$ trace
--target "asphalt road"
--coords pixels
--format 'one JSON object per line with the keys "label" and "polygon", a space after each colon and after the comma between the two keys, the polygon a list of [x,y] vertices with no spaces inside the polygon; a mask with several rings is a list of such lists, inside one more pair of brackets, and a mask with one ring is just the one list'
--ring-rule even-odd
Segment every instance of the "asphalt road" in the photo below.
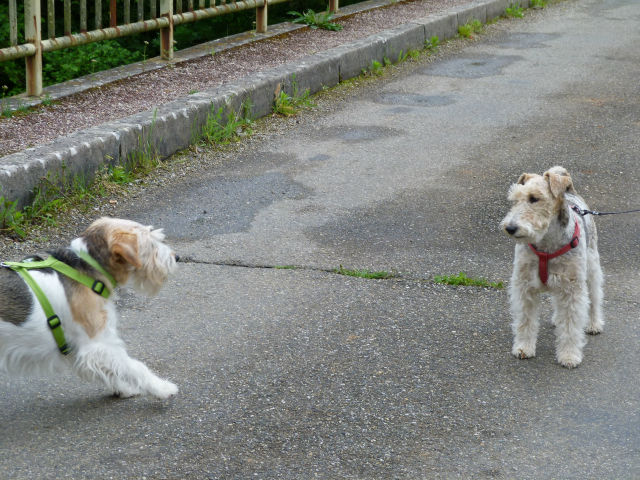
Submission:
{"label": "asphalt road", "polygon": [[[186,260],[158,299],[148,300],[124,290],[119,300],[122,332],[132,354],[180,386],[180,394],[165,403],[146,398],[120,400],[107,397],[102,389],[61,374],[57,378],[1,379],[0,478],[196,478],[378,479],[475,478],[640,478],[639,361],[640,215],[598,217],[602,263],[605,271],[605,333],[589,339],[582,366],[570,371],[555,364],[552,326],[543,325],[535,360],[512,359],[507,295],[505,289],[459,288],[432,283],[433,275],[461,272],[495,281],[509,279],[513,245],[497,227],[507,209],[506,189],[524,171],[540,173],[556,164],[565,166],[591,207],[602,211],[638,208],[640,129],[640,4],[634,0],[584,0],[567,2],[519,20],[499,23],[489,34],[434,62],[423,61],[397,75],[369,83],[321,112],[304,115],[288,131],[248,142],[236,155],[197,175],[176,178],[170,186],[154,189],[121,214],[165,228],[169,241]],[[376,280],[348,277],[329,272],[338,267],[398,272],[398,278]]]}

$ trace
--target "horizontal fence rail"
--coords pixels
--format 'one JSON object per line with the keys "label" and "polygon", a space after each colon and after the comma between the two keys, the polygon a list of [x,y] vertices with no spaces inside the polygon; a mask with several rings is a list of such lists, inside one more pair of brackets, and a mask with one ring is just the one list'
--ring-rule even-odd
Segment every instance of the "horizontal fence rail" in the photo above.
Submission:
{"label": "horizontal fence rail", "polygon": [[[102,14],[103,10],[102,0],[93,0],[94,6],[93,30],[88,30],[88,19],[87,0],[79,0],[75,19],[72,13],[71,0],[24,0],[24,43],[18,44],[18,19],[17,0],[9,0],[9,36],[10,46],[0,49],[0,62],[24,58],[26,67],[26,91],[29,96],[40,96],[42,92],[42,55],[47,52],[80,46],[85,44],[158,30],[160,34],[160,54],[163,59],[170,61],[173,57],[173,31],[175,26],[218,16],[252,9],[256,9],[256,33],[263,33],[267,32],[267,6],[287,2],[291,0],[238,0],[234,1],[220,0],[217,5],[215,0],[129,0],[105,0],[109,5],[108,26],[103,24]],[[62,9],[64,31],[62,36],[56,36],[56,7],[61,5]],[[46,5],[46,38],[43,39],[41,11],[42,5]],[[335,13],[338,9],[338,0],[329,0],[329,10]],[[77,22],[77,31],[72,31],[72,21]]]}

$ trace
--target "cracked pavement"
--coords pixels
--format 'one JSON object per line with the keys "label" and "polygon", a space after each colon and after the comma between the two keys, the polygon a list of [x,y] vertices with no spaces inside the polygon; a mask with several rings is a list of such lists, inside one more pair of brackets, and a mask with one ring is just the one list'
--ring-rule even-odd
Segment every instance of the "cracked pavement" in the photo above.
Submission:
{"label": "cracked pavement", "polygon": [[[591,207],[602,211],[629,209],[637,200],[640,102],[638,28],[640,5],[631,0],[567,1],[518,21],[498,22],[473,42],[398,69],[397,73],[328,94],[317,110],[286,121],[231,150],[186,152],[180,162],[203,161],[201,169],[147,190],[116,210],[117,214],[165,228],[169,241],[185,260],[158,299],[145,299],[126,290],[120,295],[121,329],[131,354],[179,385],[180,394],[165,403],[143,398],[119,400],[106,397],[104,390],[64,375],[54,378],[12,379],[2,376],[0,419],[4,427],[0,476],[10,478],[635,478],[640,475],[639,387],[636,378],[639,305],[638,215],[597,218],[605,279],[605,333],[589,339],[582,366],[570,371],[555,364],[552,326],[542,325],[536,358],[520,362],[510,355],[511,336],[506,290],[442,286],[422,279],[463,271],[470,276],[504,281],[510,274],[513,246],[497,226],[507,209],[506,190],[522,171],[541,172],[557,163],[566,167]],[[373,280],[337,275],[326,271],[339,267],[400,272],[400,278]],[[258,268],[286,265],[304,267],[296,269]]]}

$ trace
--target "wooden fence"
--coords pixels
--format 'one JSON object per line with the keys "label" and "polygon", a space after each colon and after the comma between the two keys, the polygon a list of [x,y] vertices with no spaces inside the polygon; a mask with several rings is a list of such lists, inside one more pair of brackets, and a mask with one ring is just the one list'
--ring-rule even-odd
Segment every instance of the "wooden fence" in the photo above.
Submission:
{"label": "wooden fence", "polygon": [[[286,2],[290,0],[236,0],[229,2],[222,0],[216,6],[216,0],[134,0],[136,20],[132,21],[131,0],[106,0],[109,4],[109,26],[103,28],[102,10],[102,0],[93,0],[95,4],[94,29],[88,31],[87,0],[80,0],[76,33],[72,31],[72,18],[71,0],[24,0],[24,44],[18,44],[18,31],[17,0],[9,0],[10,47],[0,48],[0,62],[21,58],[25,58],[26,68],[26,91],[29,96],[40,96],[42,92],[42,57],[43,53],[99,41],[158,30],[160,34],[161,57],[169,61],[173,56],[173,30],[176,25],[193,22],[212,17],[252,9],[256,9],[256,33],[263,33],[267,32],[267,15],[268,5]],[[55,27],[56,12],[55,8],[56,2],[62,3],[64,22],[64,31],[62,36],[56,36]],[[42,34],[41,2],[46,2],[47,20],[47,36],[44,40]],[[329,11],[337,12],[339,0],[329,0]],[[117,18],[122,18],[119,25]]]}

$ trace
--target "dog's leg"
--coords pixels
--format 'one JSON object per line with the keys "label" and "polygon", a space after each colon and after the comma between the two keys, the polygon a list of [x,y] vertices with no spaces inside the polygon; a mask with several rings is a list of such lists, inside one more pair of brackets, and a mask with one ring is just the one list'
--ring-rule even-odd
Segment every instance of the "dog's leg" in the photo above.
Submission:
{"label": "dog's leg", "polygon": [[556,327],[556,356],[559,363],[568,368],[575,368],[581,363],[583,356],[582,350],[586,342],[585,327],[587,323],[589,308],[589,301],[586,282],[572,284],[565,290],[554,293],[552,300],[554,311],[553,323]]}
{"label": "dog's leg", "polygon": [[535,357],[536,349],[536,344],[539,328],[538,308],[539,304],[539,299],[537,293],[526,284],[520,284],[515,277],[512,281],[510,289],[510,301],[512,317],[513,317],[512,328],[514,339],[512,350],[512,354],[521,359]]}
{"label": "dog's leg", "polygon": [[102,381],[112,390],[114,394],[123,398],[147,394],[162,399],[175,395],[178,391],[177,386],[166,380],[161,379],[151,372],[143,363],[128,356],[126,350],[120,346],[95,345],[78,352],[75,368],[81,376]]}
{"label": "dog's leg", "polygon": [[602,311],[603,292],[602,288],[603,280],[603,273],[601,267],[597,250],[590,250],[587,261],[588,274],[587,278],[590,300],[590,304],[589,321],[586,328],[586,332],[594,335],[603,332],[604,323]]}

